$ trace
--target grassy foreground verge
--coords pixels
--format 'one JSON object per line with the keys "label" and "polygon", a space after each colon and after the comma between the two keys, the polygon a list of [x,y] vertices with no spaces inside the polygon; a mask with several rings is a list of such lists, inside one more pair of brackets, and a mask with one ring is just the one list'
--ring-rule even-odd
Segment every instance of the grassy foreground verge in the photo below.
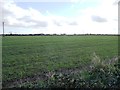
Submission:
{"label": "grassy foreground verge", "polygon": [[95,64],[91,66],[89,66],[89,69],[83,70],[80,71],[75,74],[70,74],[72,73],[66,74],[65,74],[61,72],[58,73],[54,72],[50,72],[48,76],[48,79],[45,81],[39,81],[35,83],[36,82],[32,83],[30,82],[19,85],[18,86],[18,87],[27,88],[110,88],[108,89],[113,88],[118,88],[116,89],[120,88],[120,69],[118,67],[118,63],[116,60],[115,62],[111,64],[107,64],[104,62],[99,61],[99,62],[96,63],[92,62],[99,59],[97,58],[91,62]]}

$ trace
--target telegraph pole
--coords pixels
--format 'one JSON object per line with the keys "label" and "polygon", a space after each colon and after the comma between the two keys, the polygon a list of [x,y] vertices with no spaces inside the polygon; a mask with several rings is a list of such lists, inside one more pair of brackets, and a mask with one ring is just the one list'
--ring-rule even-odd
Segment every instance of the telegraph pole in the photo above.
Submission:
{"label": "telegraph pole", "polygon": [[4,36],[4,22],[2,23],[3,27],[3,38]]}

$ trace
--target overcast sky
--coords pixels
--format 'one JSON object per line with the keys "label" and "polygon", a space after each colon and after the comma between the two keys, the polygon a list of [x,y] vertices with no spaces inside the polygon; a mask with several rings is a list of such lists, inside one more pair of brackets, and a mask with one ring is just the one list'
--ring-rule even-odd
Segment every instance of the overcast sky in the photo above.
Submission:
{"label": "overcast sky", "polygon": [[[40,34],[38,33],[52,34],[56,33],[57,34],[64,34],[62,33],[71,34],[81,34],[85,33],[98,34],[117,34],[118,32],[118,0],[22,0],[22,2],[19,1],[21,0],[2,0],[4,1],[0,3],[2,6],[3,13],[0,14],[0,18],[3,14],[3,16],[1,20],[5,22],[5,33],[22,34]],[[2,33],[2,30],[0,30],[0,33]]]}

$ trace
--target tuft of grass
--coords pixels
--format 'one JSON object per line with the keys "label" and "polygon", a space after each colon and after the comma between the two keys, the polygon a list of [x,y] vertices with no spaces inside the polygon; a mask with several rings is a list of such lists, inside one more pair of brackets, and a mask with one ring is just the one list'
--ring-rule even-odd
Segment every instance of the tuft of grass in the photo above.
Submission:
{"label": "tuft of grass", "polygon": [[[52,88],[58,87],[61,88],[61,87],[68,88],[82,88],[80,87],[85,88],[120,88],[120,68],[119,70],[117,63],[118,65],[117,61],[112,67],[111,69],[111,66],[103,64],[103,62],[99,62],[95,64],[94,63],[94,68],[92,70],[88,71],[83,71],[83,72],[78,74],[76,78],[75,76],[77,75],[69,75],[69,74],[67,75],[59,73],[61,74],[55,74],[55,73],[50,77],[49,78],[47,82],[45,83],[47,83],[47,87]],[[98,61],[97,58],[96,60]]]}
{"label": "tuft of grass", "polygon": [[81,72],[76,73],[78,74],[70,74],[72,73],[65,74],[61,72],[58,73],[54,71],[51,71],[47,73],[46,72],[47,80],[43,81],[39,81],[34,83],[27,82],[29,83],[25,83],[17,87],[33,88],[120,88],[120,69],[118,67],[119,63],[117,62],[114,63],[110,65],[111,64],[107,64],[104,62],[99,58],[98,58],[99,56],[94,53],[93,56],[93,60],[90,62],[95,64],[91,64],[93,65],[93,68],[88,70],[89,69],[85,69]]}

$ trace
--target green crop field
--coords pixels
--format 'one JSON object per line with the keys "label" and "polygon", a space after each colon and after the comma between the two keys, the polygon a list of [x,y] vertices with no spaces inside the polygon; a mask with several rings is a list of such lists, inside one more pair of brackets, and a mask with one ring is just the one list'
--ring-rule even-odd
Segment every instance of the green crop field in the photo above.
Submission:
{"label": "green crop field", "polygon": [[94,54],[96,55],[102,60],[106,61],[114,58],[118,56],[118,36],[7,36],[2,38],[2,46],[3,52],[2,50],[2,55],[3,61],[2,59],[2,64],[3,70],[2,68],[3,76],[3,86],[6,87],[10,85],[10,82],[13,86],[12,82],[16,83],[16,80],[21,80],[29,77],[33,77],[42,73],[46,73],[51,71],[64,70],[76,68],[83,67],[90,64],[91,60],[94,58]]}

